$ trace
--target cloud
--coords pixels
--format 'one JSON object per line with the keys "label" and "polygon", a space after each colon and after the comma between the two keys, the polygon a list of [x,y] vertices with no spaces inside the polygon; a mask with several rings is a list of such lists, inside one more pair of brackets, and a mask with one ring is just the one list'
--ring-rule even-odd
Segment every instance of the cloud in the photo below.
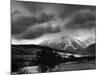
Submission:
{"label": "cloud", "polygon": [[39,21],[35,18],[31,17],[24,17],[22,18],[21,18],[17,21],[16,22],[12,22],[12,26],[11,24],[12,30],[12,35],[21,33],[25,31],[27,29],[29,28],[27,27],[31,27],[30,26],[35,24],[35,23]]}
{"label": "cloud", "polygon": [[17,40],[24,39],[34,39],[39,37],[45,34],[51,33],[55,33],[60,32],[60,31],[59,27],[56,26],[55,28],[52,24],[51,26],[51,23],[47,22],[48,23],[38,24],[34,25],[30,27],[25,31],[22,33],[15,35],[14,34],[14,38],[19,39]]}
{"label": "cloud", "polygon": [[36,3],[32,2],[33,3],[29,2],[24,2],[14,1],[12,0],[12,4],[11,19],[11,26],[12,30],[11,31],[12,35],[20,34],[27,30],[29,28],[34,25],[38,25],[36,23],[40,24],[41,23],[47,22],[53,19],[54,17],[54,15],[53,14],[49,14],[45,11],[47,11],[47,8],[52,9],[52,8],[48,6],[44,7],[44,5],[40,3]]}
{"label": "cloud", "polygon": [[54,16],[52,15],[48,15],[44,13],[41,13],[40,16],[40,18],[32,17],[23,17],[19,18],[16,22],[12,22],[12,26],[11,24],[12,28],[12,34],[19,34],[23,32],[29,28],[31,26],[36,25],[36,23],[41,23],[48,22],[50,19],[51,21]]}
{"label": "cloud", "polygon": [[12,22],[15,21],[17,21],[19,18],[24,17],[28,17],[32,16],[32,13],[29,11],[28,10],[25,6],[25,5],[18,1],[14,0],[12,0],[11,7],[11,14]]}
{"label": "cloud", "polygon": [[90,9],[86,9],[84,10],[80,10],[73,14],[72,15],[70,18],[72,19],[69,21],[70,22],[66,24],[66,28],[70,28],[74,29],[81,28],[86,28],[87,29],[92,28],[96,26],[96,12],[94,11],[88,10]]}
{"label": "cloud", "polygon": [[64,5],[44,3],[34,2],[22,2],[16,1],[14,2],[13,2],[11,15],[12,15],[11,19],[12,19],[11,25],[12,37],[14,37],[14,38],[19,40],[28,39],[35,39],[47,34],[52,34],[61,32],[66,31],[67,31],[67,34],[72,34],[73,30],[76,31],[76,30],[85,29],[90,29],[95,27],[96,14],[95,13],[95,7],[84,6],[74,5]]}
{"label": "cloud", "polygon": [[64,19],[65,18],[70,16],[74,13],[78,12],[80,10],[87,10],[85,9],[95,11],[96,9],[96,7],[94,6],[82,5],[77,5],[65,4],[67,5],[63,5],[63,7],[64,11],[60,14],[60,17]]}
{"label": "cloud", "polygon": [[16,21],[22,17],[31,17],[42,18],[39,16],[44,15],[45,17],[45,13],[47,15],[60,15],[58,14],[62,13],[63,9],[62,6],[55,4],[57,5],[53,4],[50,4],[46,3],[48,4],[44,3],[34,2],[30,2],[16,1],[12,1],[12,7],[11,5],[12,9],[11,13],[12,17],[12,21]]}
{"label": "cloud", "polygon": [[[66,19],[62,19],[59,17],[55,17],[51,15],[51,17],[49,14],[49,16],[43,13],[42,12],[42,16],[39,16],[42,18],[36,19],[37,18],[33,19],[35,18],[29,19],[28,17],[25,21],[25,17],[24,19],[21,19],[24,21],[18,20],[22,22],[23,23],[18,22],[17,24],[19,24],[19,29],[15,28],[16,29],[12,28],[18,32],[21,30],[23,31],[21,32],[17,35],[15,35],[15,38],[20,40],[21,39],[33,39],[43,36],[45,34],[51,33],[55,33],[62,32],[68,30],[66,31],[70,30],[70,32],[72,31],[73,33],[73,29],[74,31],[84,29],[90,29],[95,27],[95,12],[88,9],[89,10],[85,9],[87,10],[80,10],[74,13],[70,16],[65,18]],[[33,20],[32,21],[32,22],[29,21]],[[15,26],[17,26],[16,24]],[[70,33],[68,33],[70,34],[72,33]]]}

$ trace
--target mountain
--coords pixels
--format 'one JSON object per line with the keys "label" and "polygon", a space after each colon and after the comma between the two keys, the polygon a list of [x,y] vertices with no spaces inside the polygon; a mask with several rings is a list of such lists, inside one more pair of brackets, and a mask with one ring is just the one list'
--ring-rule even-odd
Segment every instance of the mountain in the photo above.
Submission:
{"label": "mountain", "polygon": [[74,50],[79,49],[84,50],[82,49],[86,48],[86,45],[82,42],[81,41],[68,36],[61,36],[61,37],[54,39],[50,40],[46,40],[39,44],[42,46],[45,46],[57,49],[62,50]]}
{"label": "mountain", "polygon": [[90,37],[84,41],[84,45],[85,43],[87,47],[88,46],[91,45],[95,43],[95,39],[92,37]]}
{"label": "mountain", "polygon": [[96,49],[95,48],[95,39],[91,38],[89,38],[84,42],[81,41],[73,38],[71,37],[65,36],[61,36],[61,37],[54,39],[50,40],[46,40],[41,43],[40,42],[40,46],[49,47],[55,49],[63,51],[61,52],[63,53],[76,54],[84,56],[95,56]]}
{"label": "mountain", "polygon": [[90,55],[92,56],[96,56],[96,44],[95,43],[91,45],[90,45],[86,48],[86,52]]}

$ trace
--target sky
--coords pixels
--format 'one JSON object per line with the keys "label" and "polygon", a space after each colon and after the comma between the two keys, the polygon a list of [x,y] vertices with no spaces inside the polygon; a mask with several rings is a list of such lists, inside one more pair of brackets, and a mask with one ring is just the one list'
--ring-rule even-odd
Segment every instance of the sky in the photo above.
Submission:
{"label": "sky", "polygon": [[38,2],[30,2],[20,1],[12,0],[11,9],[11,30],[12,44],[38,44],[45,40],[48,40],[60,37],[61,36],[69,36],[79,40],[84,41],[90,37],[91,37],[95,38],[96,18],[96,6],[77,5],[65,4],[48,3]]}

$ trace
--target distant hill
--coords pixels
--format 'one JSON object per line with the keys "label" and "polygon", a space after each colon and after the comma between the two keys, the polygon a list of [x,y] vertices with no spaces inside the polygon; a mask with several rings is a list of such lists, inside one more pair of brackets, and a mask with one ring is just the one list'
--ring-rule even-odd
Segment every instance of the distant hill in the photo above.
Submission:
{"label": "distant hill", "polygon": [[96,44],[95,43],[91,45],[90,45],[86,48],[87,52],[88,53],[93,56],[96,56]]}
{"label": "distant hill", "polygon": [[[86,55],[90,55],[94,54],[96,49],[95,48],[95,44],[93,44],[89,46],[86,48],[81,48],[83,49],[79,48],[75,49],[69,46],[69,48],[68,46],[66,50],[53,48],[46,46],[34,45],[30,44],[32,45],[12,45],[12,54],[20,54],[24,55],[22,54],[27,55],[33,55],[37,52],[45,49],[46,50],[52,50],[57,52],[66,53],[75,54]],[[72,48],[72,49],[71,50],[71,48]]]}

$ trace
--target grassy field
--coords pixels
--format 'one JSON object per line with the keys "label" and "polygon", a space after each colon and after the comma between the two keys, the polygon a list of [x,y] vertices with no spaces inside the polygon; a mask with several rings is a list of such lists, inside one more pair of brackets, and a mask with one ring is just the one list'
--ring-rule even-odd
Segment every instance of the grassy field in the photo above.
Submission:
{"label": "grassy field", "polygon": [[83,70],[96,69],[96,66],[95,61],[87,61],[89,62],[85,62],[81,63],[83,62],[79,63],[66,63],[60,64],[59,67],[58,65],[56,70],[57,72],[60,71],[72,71],[79,70]]}

